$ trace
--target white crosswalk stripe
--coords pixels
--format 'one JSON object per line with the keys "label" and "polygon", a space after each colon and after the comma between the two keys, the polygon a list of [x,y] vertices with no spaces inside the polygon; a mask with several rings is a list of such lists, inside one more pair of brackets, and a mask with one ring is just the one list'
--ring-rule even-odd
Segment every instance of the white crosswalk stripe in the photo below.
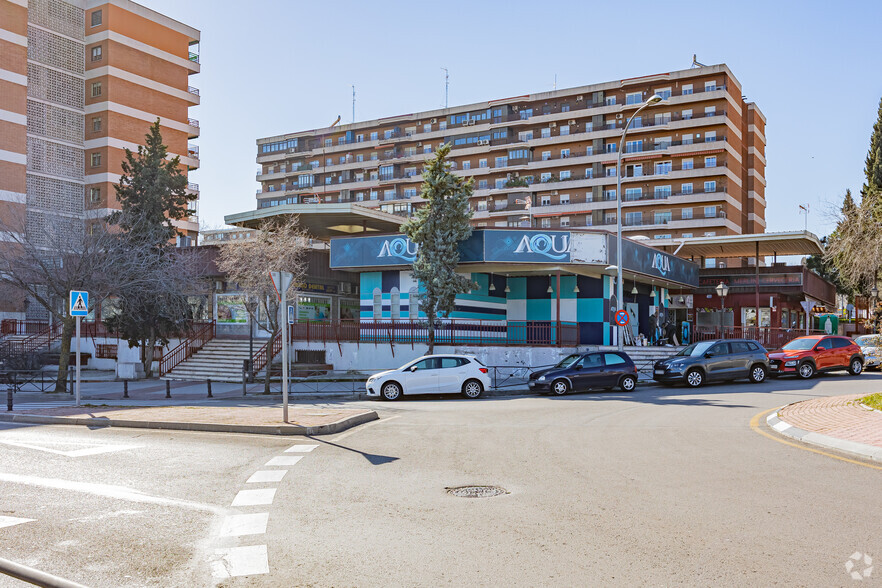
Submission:
{"label": "white crosswalk stripe", "polygon": [[[20,410],[33,410],[47,408],[70,407],[74,406],[74,401],[48,401],[46,402],[38,402],[16,403],[13,404],[13,409],[17,411]],[[3,403],[0,403],[1,408]]]}

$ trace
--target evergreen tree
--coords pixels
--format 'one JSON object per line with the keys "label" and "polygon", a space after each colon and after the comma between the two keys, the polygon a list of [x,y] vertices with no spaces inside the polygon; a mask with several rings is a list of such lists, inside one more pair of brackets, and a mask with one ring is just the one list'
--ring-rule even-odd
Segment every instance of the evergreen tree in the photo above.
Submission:
{"label": "evergreen tree", "polygon": [[861,193],[863,199],[870,198],[877,201],[882,193],[882,100],[880,100],[877,116],[877,120],[874,125],[870,140],[870,145],[865,164],[865,170],[866,181],[862,188]]}
{"label": "evergreen tree", "polygon": [[458,245],[471,235],[469,200],[473,191],[473,183],[450,172],[450,163],[446,160],[451,148],[450,144],[443,144],[428,162],[420,195],[426,202],[424,206],[418,209],[412,218],[402,225],[401,229],[419,249],[413,264],[413,275],[420,285],[419,297],[421,306],[428,318],[428,354],[433,353],[434,349],[436,322],[439,316],[448,317],[454,309],[456,295],[467,292],[474,286],[470,280],[456,273],[459,257]]}

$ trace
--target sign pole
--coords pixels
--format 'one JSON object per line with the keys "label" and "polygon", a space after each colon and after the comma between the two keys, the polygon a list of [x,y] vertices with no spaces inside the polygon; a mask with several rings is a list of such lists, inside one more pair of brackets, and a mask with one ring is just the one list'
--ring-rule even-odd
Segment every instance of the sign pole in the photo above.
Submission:
{"label": "sign pole", "polygon": [[76,316],[76,371],[75,394],[75,405],[80,407],[81,398],[80,394],[81,372],[81,316]]}
{"label": "sign pole", "polygon": [[282,384],[283,406],[283,422],[288,423],[288,330],[289,332],[287,313],[287,287],[284,272],[281,272],[280,279],[282,289],[281,293],[280,318],[280,323],[283,329],[282,338]]}

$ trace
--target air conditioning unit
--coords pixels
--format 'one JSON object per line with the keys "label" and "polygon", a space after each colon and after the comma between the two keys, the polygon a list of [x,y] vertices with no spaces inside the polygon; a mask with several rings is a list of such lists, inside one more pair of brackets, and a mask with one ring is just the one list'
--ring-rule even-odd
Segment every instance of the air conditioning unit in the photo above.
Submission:
{"label": "air conditioning unit", "polygon": [[576,97],[576,101],[579,102],[583,101],[584,100],[584,96],[580,95]]}
{"label": "air conditioning unit", "polygon": [[520,176],[519,172],[515,172],[514,175],[514,177],[519,178]]}
{"label": "air conditioning unit", "polygon": [[512,105],[512,110],[516,112],[519,110],[519,106],[517,105]]}
{"label": "air conditioning unit", "polygon": [[464,121],[460,124],[464,127],[469,125],[469,121]]}
{"label": "air conditioning unit", "polygon": [[576,123],[577,122],[573,119],[572,119],[568,121],[569,126],[570,125],[575,125]]}
{"label": "air conditioning unit", "polygon": [[552,190],[550,193],[550,195],[558,195],[558,191],[556,190]]}
{"label": "air conditioning unit", "polygon": [[417,145],[419,147],[420,147],[424,144],[422,142],[418,142]]}
{"label": "air conditioning unit", "polygon": [[432,118],[430,122],[432,123],[430,124],[435,124],[437,123],[437,119],[436,118]]}
{"label": "air conditioning unit", "polygon": [[549,128],[555,128],[557,127],[557,123],[555,122],[551,122],[549,126],[551,127]]}
{"label": "air conditioning unit", "polygon": [[468,126],[469,124],[470,126],[475,124],[475,120],[474,119],[470,119],[468,122]]}
{"label": "air conditioning unit", "polygon": [[621,113],[617,114],[616,113],[616,118],[619,119],[623,119],[623,114]]}

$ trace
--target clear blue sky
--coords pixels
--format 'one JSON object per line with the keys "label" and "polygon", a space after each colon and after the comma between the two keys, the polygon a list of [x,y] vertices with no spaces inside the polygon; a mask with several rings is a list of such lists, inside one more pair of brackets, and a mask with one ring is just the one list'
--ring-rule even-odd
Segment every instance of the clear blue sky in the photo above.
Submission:
{"label": "clear blue sky", "polygon": [[245,4],[228,0],[139,0],[142,4],[201,30],[201,74],[191,77],[191,84],[201,89],[202,104],[190,111],[201,123],[200,151],[202,166],[192,177],[201,187],[200,215],[209,226],[221,226],[225,214],[255,209],[256,138],[330,125],[339,113],[344,123],[351,122],[351,84],[357,85],[356,118],[362,120],[443,107],[443,66],[450,70],[450,105],[551,90],[556,75],[559,89],[687,68],[694,52],[704,64],[726,63],[740,81],[746,98],[757,103],[767,118],[767,231],[802,229],[804,221],[796,206],[810,203],[809,229],[823,236],[832,228],[826,209],[839,204],[846,188],[858,191],[863,181],[863,165],[882,90],[877,28],[882,20],[882,2],[869,0],[840,2],[769,0],[732,3],[631,1],[624,5],[613,1],[455,1],[439,2],[255,0]]}

